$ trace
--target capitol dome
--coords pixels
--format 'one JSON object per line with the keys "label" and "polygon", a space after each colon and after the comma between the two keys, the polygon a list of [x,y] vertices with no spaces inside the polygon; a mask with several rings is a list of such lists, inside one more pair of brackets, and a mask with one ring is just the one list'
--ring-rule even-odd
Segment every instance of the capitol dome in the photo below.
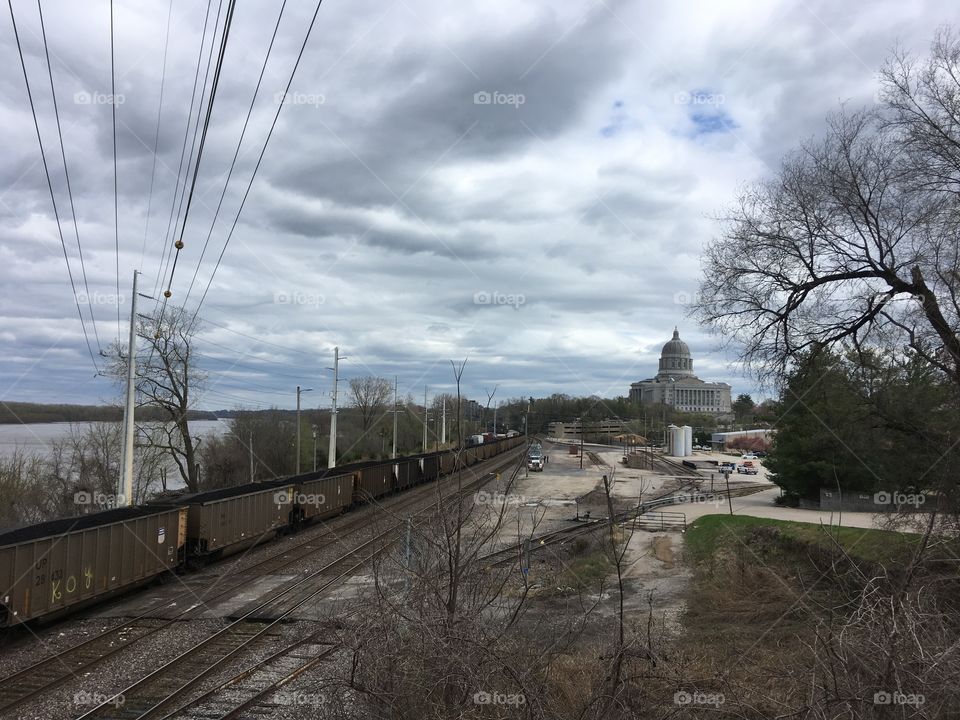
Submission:
{"label": "capitol dome", "polygon": [[683,376],[693,376],[693,362],[689,346],[681,340],[677,329],[675,328],[672,339],[663,346],[659,363],[659,370],[658,375]]}

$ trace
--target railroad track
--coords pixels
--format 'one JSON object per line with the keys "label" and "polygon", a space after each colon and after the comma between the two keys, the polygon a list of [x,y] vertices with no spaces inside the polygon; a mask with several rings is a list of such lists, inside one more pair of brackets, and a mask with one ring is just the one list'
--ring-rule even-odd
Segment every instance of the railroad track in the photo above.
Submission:
{"label": "railroad track", "polygon": [[[91,638],[48,657],[0,680],[0,714],[5,712],[73,678],[140,641],[179,622],[194,619],[209,609],[212,603],[251,583],[251,575],[269,575],[308,557],[327,546],[322,541],[332,535],[343,535],[368,526],[370,513],[362,511],[343,526],[330,528],[238,571],[233,567],[225,568],[223,573],[213,578],[197,575],[185,577],[185,585],[195,584],[204,589],[199,595],[193,592],[196,602],[187,608],[176,610],[166,617],[156,617],[177,601],[164,600],[149,606],[136,616]],[[477,483],[486,484],[497,469],[513,462],[520,451],[509,451],[483,464],[464,470],[475,477],[469,487]],[[434,491],[434,483],[427,483],[408,493],[396,496],[396,502],[376,504],[393,512],[399,512],[420,502]],[[283,600],[303,579],[293,578],[274,589],[265,605]],[[220,583],[228,576],[230,581],[226,586]],[[450,482],[453,476],[449,476],[443,484]]]}
{"label": "railroad track", "polygon": [[[272,621],[267,623],[251,621],[259,612],[276,601],[276,597],[260,604],[212,635],[109,698],[104,702],[81,716],[78,720],[108,719],[119,720],[154,717],[183,693],[191,689],[245,650],[252,650],[270,638],[281,624],[299,608],[368,562],[393,543],[392,536],[397,528],[392,527],[287,588],[284,593],[297,593],[297,601]],[[349,565],[316,586],[309,583],[342,565]]]}
{"label": "railroad track", "polygon": [[[563,544],[579,537],[590,534],[609,524],[608,519],[598,518],[572,527],[562,528],[527,539],[520,543],[493,552],[479,558],[490,566],[497,566],[521,560],[524,552],[532,553],[552,545]],[[645,514],[657,508],[691,502],[702,502],[711,499],[726,499],[729,491],[719,490],[711,493],[699,490],[696,486],[697,480],[692,480],[676,490],[672,490],[648,501],[641,503],[640,507],[629,510],[614,516],[614,522],[618,524],[637,521]],[[769,489],[769,485],[758,484],[730,489],[729,497],[738,497]]]}
{"label": "railroad track", "polygon": [[[252,650],[271,631],[305,605],[393,544],[392,535],[403,526],[399,523],[325,566],[301,579],[282,593],[285,597],[282,612],[275,611],[277,597],[259,604],[239,617],[228,626],[217,632],[83,715],[77,720],[120,720],[171,717],[176,711],[159,716],[183,693],[193,688],[244,650]],[[237,714],[270,693],[290,672],[248,697],[230,713]],[[311,584],[343,563],[350,562],[359,551],[364,551],[373,544],[374,548],[345,570],[318,585]],[[486,484],[495,472],[489,471],[461,489],[461,497]],[[251,666],[218,687],[233,687],[251,677]],[[513,464],[521,452],[505,454],[494,467],[500,468]],[[282,667],[285,650],[270,655]],[[267,622],[251,622],[267,614],[273,618]],[[204,694],[209,701],[216,693],[217,688]],[[233,633],[232,628],[239,628],[241,632]]]}
{"label": "railroad track", "polygon": [[[268,708],[263,707],[267,698],[308,670],[330,658],[340,648],[320,639],[322,631],[293,642],[264,659],[249,666],[238,674],[205,692],[196,698],[175,708],[159,720],[171,720],[177,716],[187,712],[194,716],[218,718],[228,720],[239,717],[241,713],[256,714],[268,712]],[[302,704],[299,698],[295,698],[295,704]]]}

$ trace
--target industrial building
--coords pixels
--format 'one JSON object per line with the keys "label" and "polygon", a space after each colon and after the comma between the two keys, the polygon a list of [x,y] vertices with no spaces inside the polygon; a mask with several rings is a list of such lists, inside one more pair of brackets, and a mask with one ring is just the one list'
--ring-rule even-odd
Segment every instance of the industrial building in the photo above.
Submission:
{"label": "industrial building", "polygon": [[610,442],[614,436],[622,434],[624,430],[624,421],[617,419],[604,419],[602,420],[588,420],[582,423],[578,420],[571,422],[552,422],[549,426],[549,437],[561,440],[571,440],[580,441],[582,431],[584,442]]}

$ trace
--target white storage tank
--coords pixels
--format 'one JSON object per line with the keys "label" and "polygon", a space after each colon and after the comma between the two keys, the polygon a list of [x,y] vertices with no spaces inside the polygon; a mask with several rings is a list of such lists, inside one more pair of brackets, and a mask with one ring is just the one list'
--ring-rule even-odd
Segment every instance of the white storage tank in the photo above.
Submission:
{"label": "white storage tank", "polygon": [[683,435],[683,456],[693,456],[693,431],[691,426],[686,425],[681,428]]}
{"label": "white storage tank", "polygon": [[668,426],[669,436],[669,441],[668,454],[672,457],[682,457],[684,444],[682,430],[681,428],[672,424]]}

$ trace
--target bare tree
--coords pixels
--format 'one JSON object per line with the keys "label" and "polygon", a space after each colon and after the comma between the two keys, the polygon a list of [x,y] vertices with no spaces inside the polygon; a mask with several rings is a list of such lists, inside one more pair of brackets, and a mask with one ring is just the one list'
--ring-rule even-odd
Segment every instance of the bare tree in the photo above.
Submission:
{"label": "bare tree", "polygon": [[[166,421],[146,435],[150,443],[169,452],[187,488],[192,492],[199,490],[199,479],[197,467],[197,439],[191,436],[188,419],[194,392],[204,383],[206,375],[195,366],[191,343],[199,325],[190,322],[189,318],[174,309],[168,309],[159,323],[152,318],[138,320],[137,336],[147,344],[138,353],[136,371],[138,406],[160,408]],[[111,371],[116,378],[126,377],[127,358],[122,348],[117,346]]]}
{"label": "bare tree", "polygon": [[708,246],[704,260],[705,274],[696,311],[703,321],[744,345],[743,358],[771,377],[780,372],[801,350],[844,343],[857,347],[875,341],[897,349],[906,346],[960,386],[960,247],[955,239],[960,228],[957,202],[960,183],[960,42],[947,30],[936,39],[929,62],[920,69],[902,55],[894,58],[883,74],[889,106],[883,110],[843,112],[830,119],[824,139],[806,144],[786,160],[777,176],[747,189],[729,216],[724,234]]}
{"label": "bare tree", "polygon": [[384,414],[393,391],[393,385],[387,379],[371,376],[352,378],[349,382],[350,393],[352,404],[360,413],[362,433],[366,434],[375,420]]}

